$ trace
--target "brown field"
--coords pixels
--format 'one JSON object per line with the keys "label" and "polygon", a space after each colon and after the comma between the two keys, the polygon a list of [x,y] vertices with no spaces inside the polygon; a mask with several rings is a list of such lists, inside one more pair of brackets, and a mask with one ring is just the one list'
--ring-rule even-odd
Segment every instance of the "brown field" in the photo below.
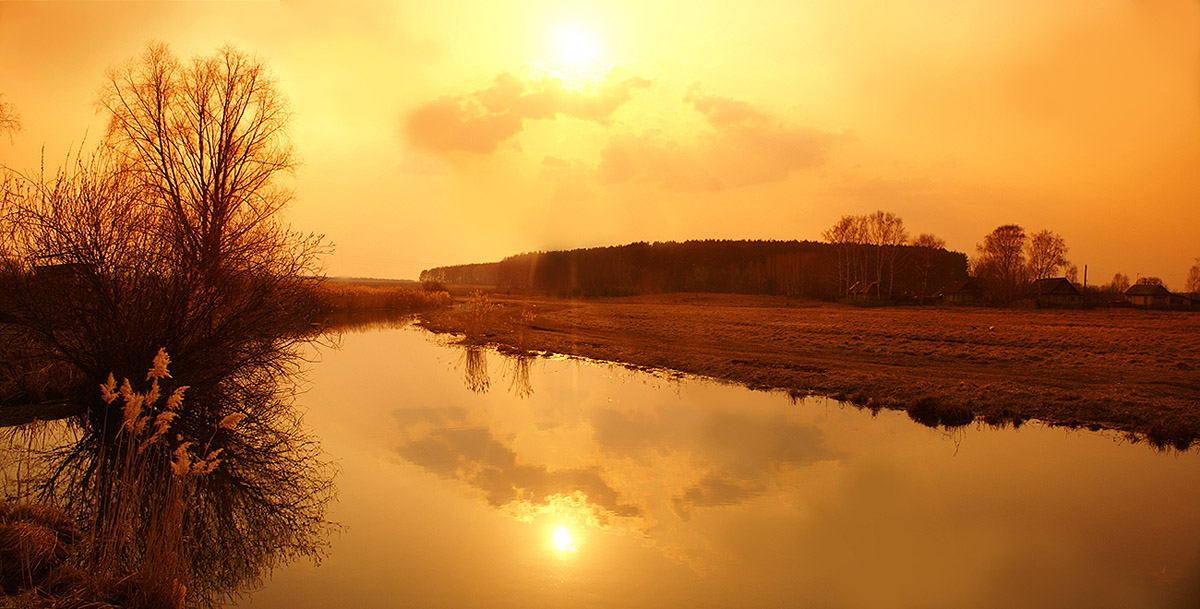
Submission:
{"label": "brown field", "polygon": [[1075,310],[1009,310],[978,308],[921,307],[867,308],[754,296],[675,294],[592,300],[563,300],[493,294],[481,324],[470,306],[425,312],[422,325],[436,332],[464,332],[472,325],[474,340],[507,348],[560,353],[729,380],[758,389],[778,389],[840,398],[864,407],[905,409],[918,422],[961,426],[976,417],[999,426],[1035,418],[1054,425],[1125,430],[1158,446],[1188,447],[1200,434],[1200,314],[1121,309]]}

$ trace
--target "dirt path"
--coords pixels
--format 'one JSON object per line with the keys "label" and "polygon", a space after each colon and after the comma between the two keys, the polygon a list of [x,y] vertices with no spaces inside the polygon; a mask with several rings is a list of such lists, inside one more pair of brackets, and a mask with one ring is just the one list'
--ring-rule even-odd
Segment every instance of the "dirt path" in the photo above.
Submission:
{"label": "dirt path", "polygon": [[1200,315],[1120,309],[1077,311],[1023,311],[965,308],[865,308],[764,297],[673,294],[614,299],[566,300],[491,295],[491,304],[480,318],[470,305],[424,314],[422,324],[433,331],[464,333],[471,322],[474,340],[511,348],[566,354],[725,379],[761,389],[772,388],[844,399],[865,407],[906,409],[921,422],[960,424],[972,414],[996,425],[1036,418],[1053,424],[1124,430],[1143,434],[1157,445],[1187,446],[1200,435]]}

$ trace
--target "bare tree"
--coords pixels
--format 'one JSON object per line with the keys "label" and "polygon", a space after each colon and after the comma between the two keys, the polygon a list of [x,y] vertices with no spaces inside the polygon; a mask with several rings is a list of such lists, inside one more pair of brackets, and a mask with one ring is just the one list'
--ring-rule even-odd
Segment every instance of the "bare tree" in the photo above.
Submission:
{"label": "bare tree", "polygon": [[1032,235],[1025,246],[1029,273],[1029,279],[1033,281],[1054,277],[1069,264],[1065,257],[1068,249],[1063,238],[1059,235],[1047,230],[1042,230]]}
{"label": "bare tree", "polygon": [[1200,257],[1195,259],[1194,264],[1190,267],[1185,286],[1186,291],[1193,294],[1200,294]]}
{"label": "bare tree", "polygon": [[[228,377],[241,368],[276,364],[287,369],[306,331],[311,279],[317,272],[320,238],[291,232],[277,217],[291,193],[278,182],[294,165],[285,132],[285,106],[263,64],[230,47],[182,66],[164,45],[153,45],[137,60],[110,72],[99,103],[111,113],[105,147],[93,158],[66,169],[50,180],[21,178],[17,194],[8,198],[7,231],[14,255],[26,262],[26,271],[52,266],[70,285],[58,290],[47,289],[51,282],[27,272],[28,281],[12,295],[12,319],[46,344],[44,350],[94,379],[112,373],[130,377],[163,346],[171,352],[178,370],[200,384]],[[93,403],[92,422],[99,430],[120,413]]]}
{"label": "bare tree", "polygon": [[[263,62],[229,46],[211,56],[193,58],[189,64],[181,63],[164,44],[151,44],[139,59],[109,70],[97,104],[109,114],[106,141],[138,177],[147,198],[167,216],[163,234],[180,257],[182,272],[200,275],[210,281],[226,273],[243,269],[267,270],[280,260],[262,256],[296,242],[296,236],[281,232],[275,221],[276,214],[291,200],[291,193],[280,181],[296,164],[285,129],[290,114]],[[300,270],[312,260],[287,256],[288,270]]]}
{"label": "bare tree", "polygon": [[1131,285],[1128,276],[1118,272],[1114,276],[1110,284],[1109,289],[1118,294],[1124,293]]}
{"label": "bare tree", "polygon": [[892,293],[891,280],[894,276],[899,247],[907,241],[907,233],[900,218],[891,212],[878,211],[871,214],[862,216],[846,215],[822,234],[826,241],[835,245],[838,253],[839,293],[846,294],[853,285],[875,280],[876,297],[882,296],[882,288],[886,269],[889,279],[888,295]]}
{"label": "bare tree", "polygon": [[854,275],[855,246],[859,244],[860,235],[858,217],[850,215],[844,215],[831,227],[822,233],[822,237],[829,243],[833,244],[837,253],[838,289],[838,295],[844,295],[852,283],[857,280]]}
{"label": "bare tree", "polygon": [[875,271],[876,291],[876,297],[882,296],[882,288],[884,277],[884,268],[888,270],[888,295],[892,297],[895,270],[899,247],[907,242],[908,236],[902,219],[894,213],[880,210],[867,216],[867,231],[869,242],[876,247]]}
{"label": "bare tree", "polygon": [[945,249],[945,240],[930,234],[926,233],[919,235],[911,241],[911,245],[918,249],[916,255],[919,275],[921,279],[921,298],[923,302],[928,293],[928,285],[929,277],[933,264],[935,251]]}
{"label": "bare tree", "polygon": [[1024,251],[1027,239],[1023,228],[1018,225],[1012,224],[998,227],[985,237],[982,244],[977,245],[977,258],[973,265],[977,275],[984,281],[985,287],[1001,302],[1008,303],[1016,299],[1025,281],[1026,264]]}
{"label": "bare tree", "polygon": [[13,105],[3,100],[3,94],[0,94],[0,134],[7,134],[11,140],[12,136],[16,133],[20,131],[22,127],[19,115],[17,114]]}

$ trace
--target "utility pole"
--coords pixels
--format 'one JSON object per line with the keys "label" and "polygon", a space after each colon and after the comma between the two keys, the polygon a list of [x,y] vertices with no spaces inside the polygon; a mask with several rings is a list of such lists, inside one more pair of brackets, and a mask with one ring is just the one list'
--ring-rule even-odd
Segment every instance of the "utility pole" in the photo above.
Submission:
{"label": "utility pole", "polygon": [[1082,305],[1085,310],[1086,308],[1087,284],[1088,265],[1085,263],[1084,269],[1083,282],[1082,301]]}

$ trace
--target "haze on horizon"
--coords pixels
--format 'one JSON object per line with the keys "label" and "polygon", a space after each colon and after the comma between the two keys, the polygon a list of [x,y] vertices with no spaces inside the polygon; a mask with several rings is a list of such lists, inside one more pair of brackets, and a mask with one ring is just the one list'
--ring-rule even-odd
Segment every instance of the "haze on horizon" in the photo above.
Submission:
{"label": "haze on horizon", "polygon": [[0,164],[36,174],[43,154],[50,172],[74,149],[98,141],[104,130],[93,105],[106,68],[134,58],[156,39],[186,58],[232,44],[267,60],[292,108],[292,137],[301,160],[288,219],[297,230],[324,233],[337,247],[325,264],[330,275],[414,278],[425,267],[494,260],[524,251],[701,238],[815,240],[841,216],[884,209],[901,215],[911,233],[936,233],[953,249],[973,255],[983,236],[1002,223],[1055,231],[1066,239],[1072,264],[1089,266],[1089,283],[1107,283],[1115,273],[1160,277],[1177,290],[1200,249],[1200,3],[1188,0],[941,1],[753,2],[447,2],[285,0],[280,2],[0,2],[0,92],[21,116],[24,131],[0,141]]}

